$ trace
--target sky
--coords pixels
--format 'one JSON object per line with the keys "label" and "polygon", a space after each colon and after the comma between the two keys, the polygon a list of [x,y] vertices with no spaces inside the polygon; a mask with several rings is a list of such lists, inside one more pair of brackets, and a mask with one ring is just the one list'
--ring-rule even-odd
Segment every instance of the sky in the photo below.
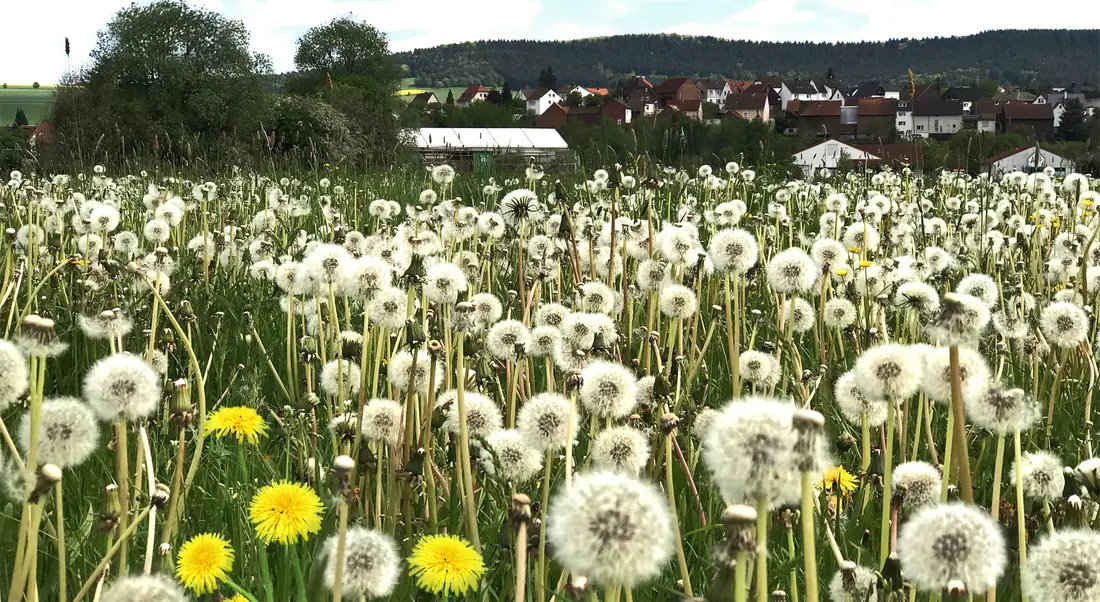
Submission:
{"label": "sky", "polygon": [[[481,39],[570,39],[628,33],[674,33],[769,41],[852,41],[912,37],[965,35],[991,29],[1032,28],[1100,28],[1100,10],[1095,9],[1095,0],[1064,0],[1052,8],[1041,8],[1034,1],[1010,0],[569,0],[189,0],[193,3],[242,21],[251,32],[251,50],[269,55],[277,72],[291,70],[296,39],[308,28],[338,16],[355,15],[387,33],[394,51]],[[85,62],[96,41],[96,34],[119,9],[129,5],[132,0],[38,0],[24,6],[33,12],[25,26],[6,28],[0,38],[0,82],[20,84],[57,82],[70,66],[63,51],[65,36],[71,40],[73,68]]]}

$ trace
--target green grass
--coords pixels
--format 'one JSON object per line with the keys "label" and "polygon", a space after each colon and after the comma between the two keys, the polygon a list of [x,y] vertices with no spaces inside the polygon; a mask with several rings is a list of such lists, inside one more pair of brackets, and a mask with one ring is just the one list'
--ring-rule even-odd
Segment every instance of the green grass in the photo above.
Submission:
{"label": "green grass", "polygon": [[17,85],[8,83],[7,88],[0,88],[0,125],[7,126],[14,122],[15,116],[18,109],[22,108],[30,124],[34,124],[46,118],[51,104],[55,86],[45,86],[35,89],[28,85]]}
{"label": "green grass", "polygon": [[[465,86],[459,87],[424,87],[416,85],[414,78],[406,78],[402,80],[401,89],[412,89],[433,92],[440,103],[445,103],[449,92],[453,93],[456,102],[461,93],[467,88]],[[411,102],[413,95],[403,96],[406,101]]]}

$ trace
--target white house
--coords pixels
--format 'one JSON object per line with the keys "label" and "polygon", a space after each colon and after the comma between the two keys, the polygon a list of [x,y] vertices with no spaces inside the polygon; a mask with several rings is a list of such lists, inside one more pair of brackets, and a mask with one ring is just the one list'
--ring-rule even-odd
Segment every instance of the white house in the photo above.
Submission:
{"label": "white house", "polygon": [[1029,172],[1041,171],[1048,167],[1052,167],[1057,175],[1063,176],[1075,172],[1075,165],[1071,160],[1036,146],[1025,146],[1007,152],[990,159],[989,169],[990,177],[996,179],[1007,173],[1016,171]]}
{"label": "white house", "polygon": [[543,88],[535,90],[526,97],[526,102],[527,112],[537,115],[541,115],[545,111],[554,104],[562,102],[562,97],[554,90]]}
{"label": "white house", "polygon": [[810,178],[817,170],[824,169],[835,170],[842,159],[857,161],[879,160],[879,157],[837,140],[826,140],[792,155],[795,163],[802,169],[806,177]]}
{"label": "white house", "polygon": [[1054,123],[1054,127],[1057,128],[1059,127],[1062,116],[1065,111],[1065,106],[1064,102],[1059,101],[1053,108]]}
{"label": "white house", "polygon": [[815,87],[812,82],[794,81],[791,82],[783,81],[779,91],[781,99],[781,107],[785,110],[788,104],[792,100],[807,101],[821,101],[828,100],[830,95],[826,90]]}
{"label": "white house", "polygon": [[571,94],[575,92],[583,99],[593,95],[591,91],[584,87],[577,85],[567,85],[565,86],[561,86],[556,89],[556,93],[563,99],[568,97]]}
{"label": "white house", "polygon": [[912,137],[913,129],[913,113],[911,101],[905,100],[899,100],[897,106],[897,110],[895,122],[895,128],[901,138],[908,138]]}
{"label": "white house", "polygon": [[716,105],[723,108],[727,98],[732,92],[731,88],[728,81],[723,79],[709,78],[701,78],[696,83],[703,94],[702,100]]}

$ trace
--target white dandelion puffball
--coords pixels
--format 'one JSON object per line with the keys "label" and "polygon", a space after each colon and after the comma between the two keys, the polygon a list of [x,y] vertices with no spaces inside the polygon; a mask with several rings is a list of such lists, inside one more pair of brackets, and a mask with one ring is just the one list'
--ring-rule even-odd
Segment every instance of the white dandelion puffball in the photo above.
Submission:
{"label": "white dandelion puffball", "polygon": [[1065,348],[1075,347],[1088,338],[1089,332],[1089,318],[1083,309],[1077,305],[1069,302],[1057,302],[1049,305],[1042,310],[1039,322],[1041,330],[1049,343],[1054,346]]}
{"label": "white dandelion puffball", "polygon": [[[568,441],[570,410],[570,402],[563,396],[556,393],[548,392],[535,395],[520,407],[517,416],[517,428],[528,444],[540,452],[557,451],[563,449]],[[579,427],[579,412],[573,412],[572,434],[576,435]]]}
{"label": "white dandelion puffball", "polygon": [[788,301],[785,318],[786,327],[797,333],[803,333],[812,329],[815,324],[815,313],[812,304],[804,299],[800,298],[795,298]]}
{"label": "white dandelion puffball", "polygon": [[542,457],[535,448],[531,446],[517,430],[499,430],[489,435],[486,440],[495,458],[498,474],[507,481],[517,484],[525,483],[538,474],[542,467]]}
{"label": "white dandelion puffball", "polygon": [[829,582],[829,594],[831,602],[866,602],[876,599],[876,594],[879,578],[875,572],[863,566],[848,562],[837,571]]}
{"label": "white dandelion puffball", "polygon": [[526,325],[518,320],[503,320],[493,325],[489,330],[486,336],[485,343],[487,349],[494,358],[506,361],[515,361],[527,353],[531,345],[531,334]]}
{"label": "white dandelion puffball", "polygon": [[190,599],[184,591],[168,576],[161,574],[122,577],[116,580],[108,586],[100,599],[101,602],[186,602]]}
{"label": "white dandelion puffball", "polygon": [[958,503],[934,505],[920,511],[903,525],[899,534],[897,548],[903,575],[921,591],[940,592],[953,580],[962,581],[970,593],[980,595],[996,585],[1006,566],[1005,544],[999,526],[988,516],[988,512],[977,507]]}
{"label": "white dandelion puffball", "polygon": [[[99,427],[97,418],[91,408],[80,399],[69,397],[47,399],[42,403],[39,420],[38,461],[42,464],[53,464],[63,469],[81,464],[97,449],[99,438]],[[25,454],[29,455],[30,441],[30,413],[24,415],[20,423],[18,433],[19,441]]]}
{"label": "white dandelion puffball", "polygon": [[938,313],[940,309],[940,302],[939,295],[933,287],[922,282],[907,282],[897,287],[894,298],[894,302],[898,307],[908,309],[929,315]]}
{"label": "white dandelion puffball", "polygon": [[620,364],[603,361],[597,361],[584,368],[581,374],[583,381],[579,394],[582,405],[591,413],[602,418],[622,418],[629,415],[636,405],[636,380],[632,372]]}
{"label": "white dandelion puffball", "polygon": [[401,328],[406,324],[408,306],[408,293],[400,288],[388,288],[379,291],[371,298],[367,305],[368,318],[371,323],[379,327],[394,330]]}
{"label": "white dandelion puffball", "polygon": [[738,365],[740,377],[752,384],[762,387],[771,386],[778,383],[781,373],[781,368],[780,364],[774,355],[754,350],[750,350],[740,353]]}
{"label": "white dandelion puffball", "polygon": [[15,344],[7,340],[0,339],[0,411],[4,410],[20,398],[29,389],[29,372],[27,366],[27,361],[22,352]]}
{"label": "white dandelion puffball", "polygon": [[539,305],[534,314],[534,323],[536,327],[548,326],[561,329],[564,318],[570,313],[569,309],[563,305],[558,303],[544,303]]}
{"label": "white dandelion puffball", "polygon": [[[490,398],[482,394],[470,391],[465,391],[463,399],[466,411],[466,424],[468,435],[472,437],[486,437],[502,428],[503,419],[500,407]],[[460,433],[459,410],[456,396],[454,401],[447,411],[444,429],[456,435]]]}
{"label": "white dandelion puffball", "polygon": [[892,475],[893,490],[901,497],[902,503],[901,510],[910,515],[923,508],[938,503],[942,484],[942,477],[939,469],[925,462],[917,461],[913,461],[900,464],[894,468]]}
{"label": "white dandelion puffball", "polygon": [[437,263],[427,269],[423,291],[426,298],[433,303],[445,305],[454,305],[457,301],[459,294],[467,290],[467,279],[461,268],[450,263]]}
{"label": "white dandelion puffball", "polygon": [[674,536],[670,512],[665,498],[654,486],[624,475],[606,472],[594,472],[577,475],[572,484],[556,496],[550,504],[547,519],[547,538],[554,551],[554,557],[573,574],[583,575],[597,583],[632,587],[659,576],[674,552]]}
{"label": "white dandelion puffball", "polygon": [[699,305],[697,298],[693,290],[683,285],[669,285],[661,289],[659,296],[659,308],[664,315],[676,320],[685,320],[690,318],[698,311]]}
{"label": "white dandelion puffball", "polygon": [[897,344],[884,344],[866,350],[857,360],[854,369],[855,379],[863,392],[868,398],[898,401],[906,399],[916,393],[921,383],[922,365],[920,357],[911,347]]}
{"label": "white dandelion puffball", "polygon": [[[950,361],[950,350],[942,347],[927,348],[923,355],[924,367],[921,386],[931,400],[950,405],[952,399]],[[959,347],[958,351],[959,361],[959,374],[963,401],[983,394],[988,388],[991,376],[989,368],[981,354],[969,347]]]}
{"label": "white dandelion puffball", "polygon": [[991,385],[982,394],[964,398],[965,409],[968,420],[978,427],[987,429],[1002,435],[1026,431],[1039,417],[1038,407],[1030,401],[1022,389],[1004,389],[996,385]]}
{"label": "white dandelion puffball", "polygon": [[848,371],[838,378],[834,387],[834,392],[838,407],[843,417],[852,425],[860,426],[865,418],[869,427],[876,428],[884,424],[888,416],[888,403],[882,400],[871,399],[864,395],[861,388],[857,385],[854,372]]}
{"label": "white dandelion puffball", "polygon": [[714,419],[703,442],[703,457],[727,504],[743,504],[755,505],[760,498],[772,505],[797,502],[801,496],[800,474],[795,464],[794,448],[797,442],[797,436],[793,426],[794,405],[785,401],[760,397],[743,397],[727,404]]}
{"label": "white dandelion puffball", "polygon": [[347,396],[356,394],[359,389],[361,378],[360,366],[346,359],[329,360],[323,367],[320,376],[320,386],[325,393],[331,396]]}
{"label": "white dandelion puffball", "polygon": [[[388,535],[372,529],[353,525],[346,530],[343,565],[341,573],[343,593],[347,596],[357,598],[364,596],[369,599],[387,596],[391,594],[401,575],[401,557],[395,543]],[[326,585],[330,590],[335,586],[337,570],[337,559],[338,535],[334,534],[326,540],[323,551],[324,564],[323,575]]]}
{"label": "white dandelion puffball", "polygon": [[626,426],[620,426],[606,429],[599,433],[593,442],[591,454],[593,467],[597,469],[610,471],[634,477],[638,477],[648,461],[650,453],[649,441],[645,434],[637,429]]}
{"label": "white dandelion puffball", "polygon": [[776,254],[768,263],[766,272],[769,288],[780,294],[805,294],[812,290],[818,278],[819,271],[817,266],[804,250],[797,248],[789,248]]}
{"label": "white dandelion puffball", "polygon": [[982,301],[987,307],[992,307],[998,304],[1000,296],[999,289],[994,279],[988,275],[977,273],[973,273],[963,278],[955,288],[955,292],[975,297]]}
{"label": "white dandelion puffball", "polygon": [[156,409],[161,399],[160,377],[149,363],[135,355],[127,353],[118,353],[99,360],[89,369],[84,378],[84,397],[100,419],[107,422],[131,421],[146,417]]}
{"label": "white dandelion puffball", "polygon": [[[408,391],[412,386],[419,394],[426,395],[428,391],[432,361],[428,353],[424,350],[418,350],[414,359],[412,351],[400,351],[390,358],[387,368],[387,374],[392,386],[401,391]],[[443,383],[443,362],[436,361],[434,375],[434,389],[438,391]]]}
{"label": "white dandelion puffball", "polygon": [[[1025,452],[1021,458],[1020,466],[1023,480],[1023,488],[1024,496],[1029,499],[1048,501],[1058,500],[1062,497],[1065,484],[1065,477],[1061,460],[1056,456],[1048,452]],[[1017,486],[1015,462],[1009,476],[1013,486]]]}
{"label": "white dandelion puffball", "polygon": [[1100,599],[1100,571],[1095,562],[1100,556],[1100,534],[1090,530],[1074,529],[1055,531],[1031,547],[1028,553],[1027,562],[1022,571],[1022,589],[1033,602],[1094,602]]}
{"label": "white dandelion puffball", "polygon": [[823,312],[823,319],[826,326],[832,328],[843,330],[848,328],[855,322],[857,313],[855,305],[847,299],[840,297],[834,297],[826,302]]}
{"label": "white dandelion puffball", "polygon": [[497,296],[490,293],[481,293],[474,295],[470,300],[474,307],[474,315],[477,320],[484,325],[488,326],[493,324],[500,320],[503,314],[503,307],[501,301]]}
{"label": "white dandelion puffball", "polygon": [[531,334],[531,342],[529,350],[529,354],[534,357],[548,358],[552,358],[559,353],[563,342],[563,338],[559,330],[553,327],[547,326],[543,326],[532,329]]}
{"label": "white dandelion puffball", "polygon": [[980,336],[990,321],[990,309],[982,300],[975,296],[959,293],[947,293],[941,299],[939,315],[934,318],[929,328],[929,334],[935,339],[939,339],[940,343],[948,346],[968,343]]}
{"label": "white dandelion puffball", "polygon": [[716,271],[723,273],[729,271],[737,273],[744,273],[756,265],[759,255],[759,248],[756,238],[747,231],[740,229],[728,229],[717,232],[711,239],[708,249],[709,255],[714,264]]}
{"label": "white dandelion puffball", "polygon": [[399,441],[404,429],[403,406],[397,402],[387,399],[371,399],[364,405],[362,415],[360,419],[360,428],[363,437],[372,442],[380,442],[394,447]]}

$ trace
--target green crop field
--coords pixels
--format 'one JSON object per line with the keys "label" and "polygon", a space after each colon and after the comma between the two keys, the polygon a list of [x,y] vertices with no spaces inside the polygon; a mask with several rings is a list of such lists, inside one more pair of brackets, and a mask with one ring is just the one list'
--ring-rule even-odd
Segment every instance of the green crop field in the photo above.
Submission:
{"label": "green crop field", "polygon": [[[405,78],[402,82],[400,92],[408,90],[425,91],[433,92],[440,103],[445,102],[449,91],[453,93],[454,98],[457,100],[466,87],[439,87],[441,88],[417,86],[414,82],[414,78]],[[411,101],[414,95],[412,94],[403,94],[402,97],[407,101]]]}
{"label": "green crop field", "polygon": [[28,85],[6,84],[7,88],[0,88],[0,124],[9,125],[14,121],[17,110],[22,108],[25,113],[29,123],[33,124],[45,118],[48,112],[55,88],[55,86],[42,86],[36,89]]}

